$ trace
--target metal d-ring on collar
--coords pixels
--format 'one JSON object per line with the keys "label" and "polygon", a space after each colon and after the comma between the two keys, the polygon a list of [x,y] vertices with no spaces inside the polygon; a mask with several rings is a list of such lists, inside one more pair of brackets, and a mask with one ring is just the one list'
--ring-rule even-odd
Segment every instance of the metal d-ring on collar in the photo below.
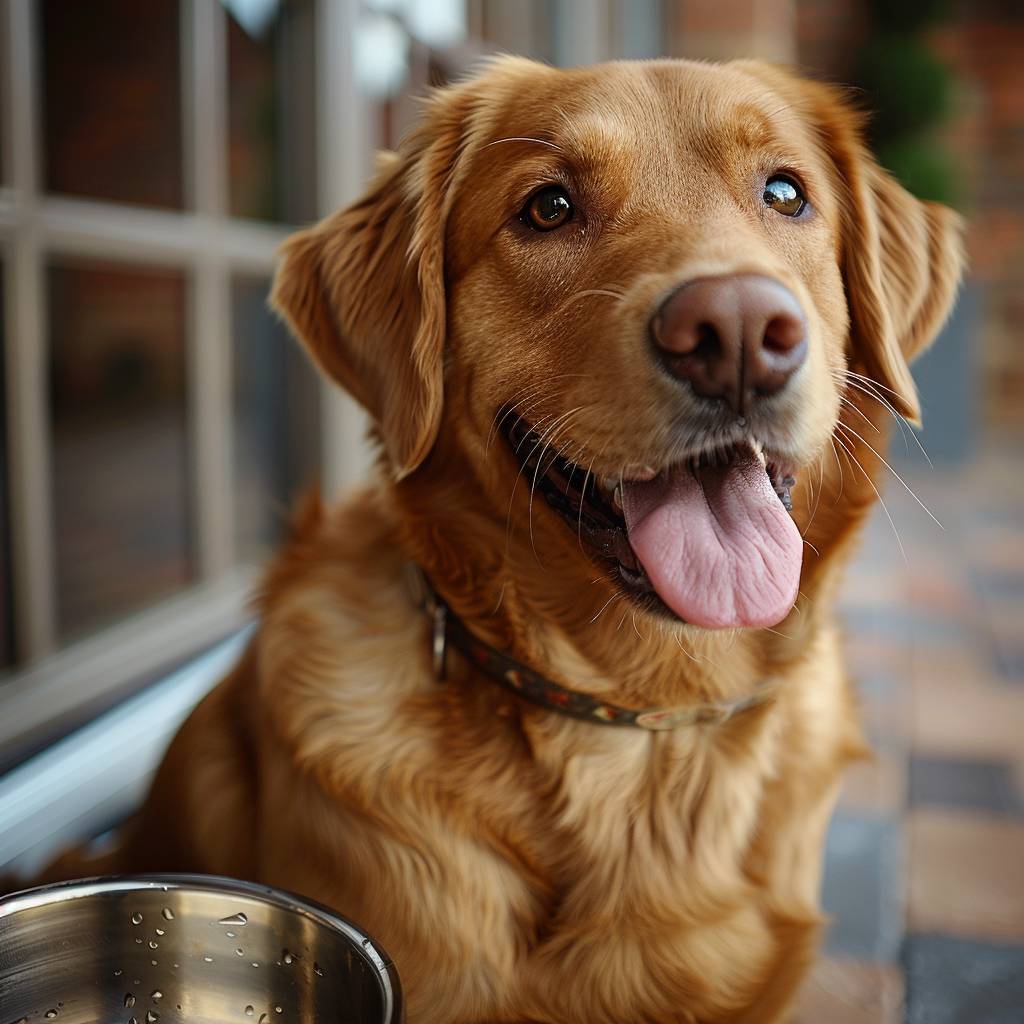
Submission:
{"label": "metal d-ring on collar", "polygon": [[775,687],[765,682],[752,694],[740,699],[665,708],[632,709],[617,705],[555,683],[477,638],[441,599],[418,566],[410,566],[410,577],[419,605],[430,615],[432,666],[436,679],[444,680],[448,644],[454,646],[481,671],[518,696],[553,711],[596,724],[637,727],[653,731],[664,731],[684,725],[718,724],[768,701],[775,694]]}

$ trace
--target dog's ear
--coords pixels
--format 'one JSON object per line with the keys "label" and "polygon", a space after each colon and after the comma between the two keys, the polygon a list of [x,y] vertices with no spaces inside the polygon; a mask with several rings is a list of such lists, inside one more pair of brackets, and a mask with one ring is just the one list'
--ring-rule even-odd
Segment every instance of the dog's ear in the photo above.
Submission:
{"label": "dog's ear", "polygon": [[353,395],[375,419],[395,474],[398,479],[416,469],[432,448],[439,428],[443,399],[443,353],[446,324],[444,241],[451,183],[470,106],[467,88],[461,85],[434,93],[419,128],[396,153],[387,155],[366,194],[359,201],[286,240],[270,300],[323,371]]}
{"label": "dog's ear", "polygon": [[854,355],[863,363],[867,375],[883,387],[887,400],[914,425],[920,423],[920,406],[908,363],[934,340],[951,311],[964,264],[961,217],[942,204],[919,201],[880,168],[858,139],[839,159],[849,190],[843,237],[843,265],[851,316],[851,338]]}
{"label": "dog's ear", "polygon": [[851,320],[851,357],[881,388],[886,400],[912,423],[919,424],[920,406],[908,363],[934,340],[951,310],[964,264],[961,218],[942,204],[917,200],[879,166],[863,142],[863,117],[836,87],[804,79],[775,66],[745,61],[739,65],[789,100],[793,108],[807,118],[835,167],[841,204],[841,261]]}

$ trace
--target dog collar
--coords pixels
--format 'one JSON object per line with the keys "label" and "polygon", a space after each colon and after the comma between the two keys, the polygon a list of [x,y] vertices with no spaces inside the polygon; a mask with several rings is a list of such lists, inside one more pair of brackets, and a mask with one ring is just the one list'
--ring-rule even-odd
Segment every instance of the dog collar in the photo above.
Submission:
{"label": "dog collar", "polygon": [[447,646],[454,646],[478,669],[512,693],[546,709],[596,724],[615,726],[631,726],[653,731],[663,731],[686,725],[718,724],[768,701],[774,693],[774,687],[765,683],[751,695],[729,701],[711,702],[675,707],[629,708],[611,703],[554,682],[476,637],[440,597],[418,567],[413,567],[414,591],[432,623],[431,648],[433,669],[437,679],[445,680]]}

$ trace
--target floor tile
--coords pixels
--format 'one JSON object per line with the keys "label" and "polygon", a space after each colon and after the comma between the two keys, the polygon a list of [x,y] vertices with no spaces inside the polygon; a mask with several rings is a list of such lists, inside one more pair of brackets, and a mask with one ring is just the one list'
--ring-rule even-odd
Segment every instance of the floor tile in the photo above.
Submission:
{"label": "floor tile", "polygon": [[1024,688],[1002,686],[990,683],[986,680],[966,678],[958,673],[956,664],[943,666],[940,660],[930,659],[925,667],[915,663],[911,708],[911,740],[915,749],[923,753],[966,758],[1013,758],[1020,753],[1024,724]]}
{"label": "floor tile", "polygon": [[824,958],[816,964],[802,991],[794,1024],[899,1024],[903,1018],[903,981],[901,972],[896,966]]}
{"label": "floor tile", "polygon": [[1024,824],[992,815],[923,809],[912,810],[908,820],[909,891],[908,920],[911,931],[940,932],[957,936],[987,940],[1024,942]]}
{"label": "floor tile", "polygon": [[1013,762],[993,760],[972,760],[923,755],[915,755],[910,758],[909,773],[909,802],[911,806],[947,806],[1009,814],[1024,813],[1024,796],[1018,791]]}
{"label": "floor tile", "polygon": [[[937,935],[912,935],[907,938],[903,955],[907,985],[907,1024],[1020,1024],[1024,1017],[1024,947],[976,942]],[[821,1017],[822,1024],[832,1018]]]}
{"label": "floor tile", "polygon": [[833,817],[826,841],[826,866],[823,887],[823,906],[832,919],[825,938],[824,949],[828,955],[883,962],[896,959],[903,930],[901,889],[902,877],[900,838],[898,825],[890,820],[854,814],[841,809]]}
{"label": "floor tile", "polygon": [[902,751],[894,749],[892,744],[872,743],[872,757],[852,763],[844,772],[839,800],[839,808],[857,814],[894,819],[904,811],[907,795],[906,764]]}

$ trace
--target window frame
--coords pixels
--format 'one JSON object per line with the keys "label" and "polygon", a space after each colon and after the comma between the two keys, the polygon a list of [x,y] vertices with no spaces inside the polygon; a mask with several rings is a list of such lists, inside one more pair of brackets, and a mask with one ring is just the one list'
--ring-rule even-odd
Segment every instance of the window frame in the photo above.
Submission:
{"label": "window frame", "polygon": [[[20,667],[0,675],[0,756],[58,733],[232,632],[251,616],[245,606],[253,584],[253,568],[236,564],[233,471],[231,282],[235,275],[272,276],[278,248],[291,228],[230,217],[227,159],[227,79],[226,10],[214,0],[181,0],[184,210],[171,211],[44,193],[41,177],[40,18],[33,0],[0,0],[0,114],[3,179],[0,183],[0,250],[5,268],[4,324],[14,645]],[[47,395],[48,327],[46,271],[49,261],[65,257],[90,258],[112,263],[159,265],[183,271],[187,282],[186,336],[189,497],[197,566],[196,582],[179,593],[82,640],[58,648],[55,611],[55,570],[51,493],[51,428]],[[318,0],[315,10],[317,207],[322,215],[353,198],[371,164],[365,106],[353,79],[353,61],[336,59],[353,48],[359,10],[359,0]],[[321,387],[321,481],[328,494],[359,477],[367,465],[361,413],[326,380]]]}
{"label": "window frame", "polygon": [[[14,644],[21,667],[0,676],[0,769],[21,751],[30,752],[232,633],[250,618],[246,603],[255,579],[252,567],[235,565],[233,490],[231,282],[236,274],[273,274],[278,247],[290,228],[230,217],[227,169],[227,15],[218,0],[181,0],[184,209],[179,212],[44,194],[40,177],[39,17],[33,0],[0,0],[0,249],[6,269],[4,323]],[[50,259],[70,256],[183,269],[189,285],[186,338],[190,500],[198,566],[196,582],[179,593],[82,640],[58,649],[55,627],[55,586],[47,377],[46,267]],[[321,217],[354,199],[372,173],[379,123],[355,79],[354,50],[359,41],[360,0],[315,0],[316,206]],[[367,419],[350,398],[325,379],[321,386],[321,485],[328,496],[365,475],[373,460],[364,440]],[[557,64],[584,64],[608,57],[620,28],[620,0],[554,0],[552,50]],[[492,0],[466,0],[469,31],[491,19],[505,32],[519,31]],[[662,0],[651,0],[658,20],[665,19]]]}

